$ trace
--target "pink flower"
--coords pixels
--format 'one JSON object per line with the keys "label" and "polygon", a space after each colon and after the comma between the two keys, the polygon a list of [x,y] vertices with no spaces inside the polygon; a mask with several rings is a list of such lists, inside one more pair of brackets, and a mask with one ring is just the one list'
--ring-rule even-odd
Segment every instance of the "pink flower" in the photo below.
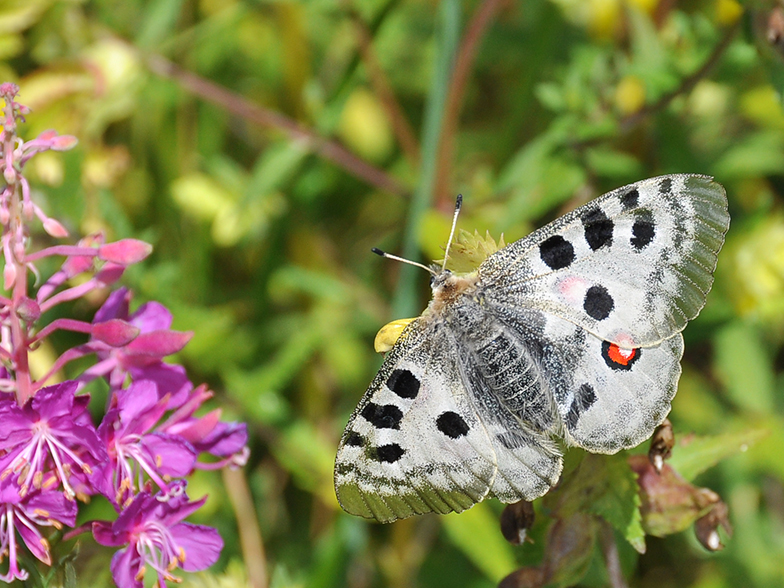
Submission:
{"label": "pink flower", "polygon": [[148,492],[139,493],[113,523],[102,521],[93,523],[93,533],[97,542],[106,546],[126,546],[114,555],[111,565],[113,578],[119,588],[142,588],[145,574],[150,570],[157,575],[158,586],[165,588],[165,581],[181,582],[172,573],[178,566],[187,571],[197,571],[205,569],[216,562],[224,544],[216,530],[205,526],[180,522],[204,504],[206,497],[199,501],[189,502],[185,490],[185,482],[180,482],[167,491],[153,495]]}
{"label": "pink flower", "polygon": [[23,407],[19,407],[15,400],[4,396],[0,401],[0,418],[4,426],[0,429],[0,448],[8,453],[0,460],[0,481],[15,476],[22,496],[33,488],[40,488],[46,483],[62,483],[65,495],[72,499],[77,493],[70,481],[74,469],[89,477],[96,465],[106,460],[106,454],[86,410],[90,396],[74,396],[78,385],[76,381],[68,381],[61,384],[40,389]]}

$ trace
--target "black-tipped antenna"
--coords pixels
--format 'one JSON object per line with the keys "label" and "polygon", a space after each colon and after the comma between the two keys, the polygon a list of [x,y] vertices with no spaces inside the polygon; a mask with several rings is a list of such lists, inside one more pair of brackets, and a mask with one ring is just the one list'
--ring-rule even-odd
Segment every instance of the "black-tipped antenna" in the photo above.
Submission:
{"label": "black-tipped antenna", "polygon": [[444,259],[442,267],[442,271],[444,270],[447,262],[449,251],[453,238],[456,228],[457,221],[462,205],[462,201],[463,199],[462,194],[458,194],[456,200],[454,213],[452,225],[447,245],[445,250]]}
{"label": "black-tipped antenna", "polygon": [[438,275],[433,269],[422,264],[393,255],[374,247],[370,250],[374,253],[382,257],[409,264],[424,269],[433,275]]}

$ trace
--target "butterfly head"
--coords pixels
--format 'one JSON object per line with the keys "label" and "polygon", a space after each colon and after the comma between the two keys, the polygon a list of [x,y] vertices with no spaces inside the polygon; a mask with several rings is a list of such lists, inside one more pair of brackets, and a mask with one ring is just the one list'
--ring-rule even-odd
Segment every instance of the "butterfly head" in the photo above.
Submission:
{"label": "butterfly head", "polygon": [[446,269],[439,269],[431,278],[431,287],[433,294],[433,299],[429,307],[430,311],[437,313],[445,307],[456,301],[460,296],[470,293],[476,286],[478,279],[478,274],[475,272],[465,275],[458,275]]}

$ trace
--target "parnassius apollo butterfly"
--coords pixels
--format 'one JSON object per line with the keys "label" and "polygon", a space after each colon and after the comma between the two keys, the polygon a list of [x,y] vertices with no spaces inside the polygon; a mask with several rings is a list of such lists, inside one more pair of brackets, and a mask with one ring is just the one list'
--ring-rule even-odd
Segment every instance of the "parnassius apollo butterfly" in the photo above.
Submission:
{"label": "parnassius apollo butterfly", "polygon": [[335,466],[335,488],[340,503],[347,512],[385,522],[420,513],[462,511],[490,496],[507,503],[541,497],[557,482],[563,465],[558,440],[597,453],[612,453],[641,444],[668,413],[681,370],[682,330],[704,305],[729,222],[725,189],[709,177],[681,174],[649,179],[611,191],[492,254],[471,274],[458,275],[437,266],[430,268],[433,298],[425,312],[404,329],[350,419],[341,440]]}

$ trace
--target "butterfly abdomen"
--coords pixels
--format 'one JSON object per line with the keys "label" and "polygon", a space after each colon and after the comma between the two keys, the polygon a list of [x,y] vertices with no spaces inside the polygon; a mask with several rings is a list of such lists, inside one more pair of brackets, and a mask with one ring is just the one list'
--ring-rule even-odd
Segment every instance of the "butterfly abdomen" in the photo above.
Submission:
{"label": "butterfly abdomen", "polygon": [[515,418],[536,431],[547,432],[554,428],[556,409],[551,393],[546,387],[541,367],[518,333],[513,332],[494,315],[483,308],[478,299],[465,296],[461,303],[454,305],[450,314],[450,327],[460,335],[462,360],[466,364],[476,366],[471,383],[471,391],[476,397],[489,392],[496,397],[502,408],[507,411]]}

